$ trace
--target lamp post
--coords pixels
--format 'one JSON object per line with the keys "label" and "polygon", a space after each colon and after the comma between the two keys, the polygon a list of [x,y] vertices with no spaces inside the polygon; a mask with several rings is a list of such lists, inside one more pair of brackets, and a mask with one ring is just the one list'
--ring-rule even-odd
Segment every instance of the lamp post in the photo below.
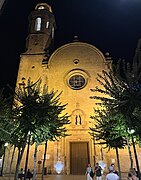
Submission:
{"label": "lamp post", "polygon": [[93,134],[93,140],[94,152],[94,168],[96,164],[96,149],[95,138],[94,131]]}
{"label": "lamp post", "polygon": [[129,138],[127,136],[127,145],[130,159],[130,164],[131,162],[130,167],[131,172],[133,169],[133,160],[132,156],[131,147],[129,146],[131,146],[129,142]]}
{"label": "lamp post", "polygon": [[1,169],[0,176],[3,176],[3,171],[5,158],[5,154],[6,148],[8,145],[8,143],[5,143],[4,146],[4,152],[2,160],[2,165]]}
{"label": "lamp post", "polygon": [[[94,159],[94,168],[96,164],[96,141],[95,143],[96,140],[94,130],[93,130],[91,134],[93,142],[94,153],[93,151],[94,155],[93,157]],[[92,124],[92,130],[94,128],[94,124],[93,121],[90,121],[88,122]]]}
{"label": "lamp post", "polygon": [[129,129],[128,127],[128,132],[131,136],[133,147],[135,158],[137,170],[139,180],[141,180],[141,176],[140,171],[138,160],[136,149],[134,140],[133,135],[133,133],[136,131],[133,129],[129,130]]}
{"label": "lamp post", "polygon": [[28,138],[27,149],[26,158],[25,165],[24,176],[24,180],[26,180],[27,170],[28,163],[29,155],[30,144],[31,134],[29,130],[28,134]]}
{"label": "lamp post", "polygon": [[103,148],[101,144],[101,151],[100,149],[101,153],[101,159],[103,162],[104,157],[103,159]]}

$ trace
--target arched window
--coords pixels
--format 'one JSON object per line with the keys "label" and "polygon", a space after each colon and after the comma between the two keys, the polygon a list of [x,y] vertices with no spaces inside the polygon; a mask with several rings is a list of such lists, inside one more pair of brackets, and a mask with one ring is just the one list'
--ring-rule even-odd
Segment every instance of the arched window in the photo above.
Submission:
{"label": "arched window", "polygon": [[52,38],[54,38],[54,27],[52,27]]}
{"label": "arched window", "polygon": [[47,21],[46,23],[46,27],[48,30],[49,26],[49,21]]}
{"label": "arched window", "polygon": [[35,25],[35,29],[36,31],[40,31],[41,29],[41,18],[39,16],[37,19],[36,17]]}
{"label": "arched window", "polygon": [[39,10],[44,9],[46,8],[43,6],[39,6],[38,9],[41,9]]}

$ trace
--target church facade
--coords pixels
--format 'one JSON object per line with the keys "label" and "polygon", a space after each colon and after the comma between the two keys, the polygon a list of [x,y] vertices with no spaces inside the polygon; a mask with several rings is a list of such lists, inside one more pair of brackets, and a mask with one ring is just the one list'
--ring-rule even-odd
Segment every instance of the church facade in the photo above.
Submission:
{"label": "church facade", "polygon": [[[50,56],[49,53],[54,40],[54,33],[56,26],[54,17],[50,5],[43,3],[39,3],[29,16],[29,33],[26,40],[26,52],[21,54],[18,74],[17,79],[17,85],[23,82],[27,82],[29,78],[34,82],[41,78],[43,84],[47,84],[50,90],[58,90],[58,92],[62,92],[60,99],[63,105],[67,103],[66,111],[70,116],[70,124],[66,126],[67,130],[70,135],[56,142],[49,142],[47,151],[45,167],[46,167],[48,173],[56,173],[55,165],[61,162],[63,168],[61,173],[70,174],[85,174],[87,163],[94,165],[94,161],[103,161],[108,166],[112,163],[117,164],[116,159],[116,154],[114,150],[109,152],[100,145],[97,145],[94,138],[93,140],[89,133],[89,127],[93,127],[94,123],[90,117],[94,113],[93,109],[95,106],[95,100],[90,99],[90,96],[95,95],[89,90],[99,85],[96,79],[98,73],[100,73],[108,67],[112,63],[111,59],[106,58],[100,50],[91,44],[81,42],[80,43],[76,36],[73,41],[58,48]],[[122,157],[120,160],[121,162],[121,170],[128,171],[130,165],[129,160],[128,150],[126,149],[119,152]],[[44,149],[44,145],[39,145],[37,159],[37,173],[41,173]],[[30,149],[30,159],[28,163],[28,168],[33,169],[33,164],[34,144]],[[25,153],[20,166],[24,167]],[[126,159],[127,164],[124,163]]]}

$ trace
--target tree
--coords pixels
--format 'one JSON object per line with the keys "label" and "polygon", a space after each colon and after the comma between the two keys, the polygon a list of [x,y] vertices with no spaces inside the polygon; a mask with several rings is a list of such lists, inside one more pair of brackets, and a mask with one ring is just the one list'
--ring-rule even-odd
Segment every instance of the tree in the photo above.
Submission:
{"label": "tree", "polygon": [[[47,143],[48,140],[52,141],[59,140],[57,139],[63,137],[67,136],[66,132],[67,132],[65,127],[63,126],[70,123],[68,119],[70,117],[66,114],[62,114],[65,109],[66,105],[61,105],[60,101],[59,103],[61,93],[55,92],[54,91],[48,92],[48,87],[46,86],[44,86],[42,94],[42,96],[40,96],[39,105],[38,109],[40,110],[38,115],[39,119],[44,117],[45,118],[41,120],[42,122],[42,124],[38,125],[38,136],[34,135],[34,139],[32,136],[32,138],[36,144],[37,145],[40,143],[45,141],[45,150],[43,163],[42,172],[42,178],[43,180],[44,170],[44,165],[46,157]],[[36,145],[35,148],[35,154],[37,151],[37,147]],[[36,154],[33,155],[36,157]]]}
{"label": "tree", "polygon": [[[4,160],[5,152],[5,144],[10,142],[10,138],[11,132],[12,132],[14,128],[14,124],[10,117],[11,101],[10,97],[8,97],[6,98],[4,94],[4,90],[6,89],[2,88],[1,90],[0,88],[0,157],[4,156],[3,157]],[[3,169],[1,171],[1,176],[3,172]],[[4,162],[5,161],[1,162],[4,163]],[[3,163],[2,166],[3,167]]]}
{"label": "tree", "polygon": [[[62,105],[59,101],[61,99],[59,99],[61,94],[52,90],[51,92],[48,92],[48,88],[45,84],[42,89],[41,86],[41,80],[40,80],[35,83],[34,83],[29,79],[26,86],[25,82],[19,85],[21,86],[17,87],[16,87],[14,95],[14,100],[12,112],[12,118],[14,121],[16,125],[16,129],[14,131],[11,135],[11,139],[12,143],[16,145],[17,148],[18,146],[19,153],[17,161],[16,171],[15,176],[15,180],[17,179],[19,166],[27,141],[29,135],[29,133],[32,138],[32,142],[31,143],[37,142],[42,139],[43,140],[52,140],[57,139],[57,137],[65,136],[66,134],[66,128],[63,126],[69,124],[68,115],[66,114],[62,114],[62,111],[65,110],[66,105]],[[28,159],[28,156],[27,159],[25,166],[25,174],[26,176],[26,171]]]}
{"label": "tree", "polygon": [[0,89],[0,140],[2,143],[3,145],[6,142],[8,142],[10,138],[10,133],[13,127],[13,123],[10,118],[10,112],[11,106],[10,102],[11,102],[9,98],[5,98],[4,95],[4,88]]}
{"label": "tree", "polygon": [[126,62],[122,60],[119,60],[117,64],[111,67],[110,66],[108,71],[102,71],[102,74],[98,74],[98,76],[97,80],[101,86],[102,87],[97,87],[91,90],[93,91],[101,94],[90,97],[92,98],[100,101],[96,104],[101,106],[108,107],[109,112],[114,112],[120,114],[122,114],[125,118],[124,117],[124,122],[127,126],[128,128],[132,129],[134,128],[136,136],[140,136],[141,120],[134,114],[137,114],[136,111],[141,112],[141,40],[139,40],[139,41],[134,58],[132,64],[128,63],[124,63]]}
{"label": "tree", "polygon": [[124,148],[124,147],[126,144],[126,140],[125,136],[126,132],[126,126],[124,123],[123,119],[124,117],[120,114],[115,114],[110,112],[106,109],[101,109],[103,110],[96,109],[98,110],[95,110],[96,115],[91,117],[95,122],[95,126],[94,128],[90,128],[91,132],[89,133],[93,136],[94,135],[97,140],[100,140],[99,144],[105,144],[105,148],[108,148],[109,151],[112,148],[116,150],[117,160],[118,164],[119,176],[121,180],[120,166],[119,159],[118,148]]}

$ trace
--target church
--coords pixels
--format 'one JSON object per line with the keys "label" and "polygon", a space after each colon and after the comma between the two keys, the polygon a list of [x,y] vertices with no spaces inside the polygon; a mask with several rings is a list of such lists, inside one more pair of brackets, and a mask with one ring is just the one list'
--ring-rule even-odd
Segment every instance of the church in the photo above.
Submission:
{"label": "church", "polygon": [[[112,59],[107,54],[105,55],[97,48],[93,45],[84,42],[80,42],[77,36],[74,36],[73,41],[63,45],[50,54],[53,45],[56,26],[55,19],[51,7],[45,3],[38,3],[29,16],[29,32],[26,41],[26,52],[21,54],[17,79],[17,85],[23,82],[27,82],[29,78],[34,82],[41,78],[43,84],[47,84],[50,90],[58,90],[58,92],[62,92],[60,99],[63,105],[67,103],[66,111],[70,116],[70,124],[66,127],[70,136],[65,137],[56,142],[49,142],[46,157],[45,165],[47,172],[53,174],[57,173],[55,166],[58,162],[62,164],[62,171],[58,173],[82,175],[85,174],[87,164],[90,163],[93,167],[94,161],[99,162],[103,162],[107,167],[113,162],[117,167],[116,154],[115,150],[108,151],[100,145],[96,144],[96,140],[91,137],[89,133],[90,129],[88,128],[94,126],[94,122],[91,120],[90,116],[94,114],[95,100],[89,98],[94,94],[89,90],[99,85],[96,79],[97,73],[101,73],[103,70],[107,70],[108,66],[112,63]],[[128,171],[130,167],[128,149],[119,150],[121,167],[121,171]],[[39,144],[37,158],[37,173],[41,173],[44,150],[44,146]],[[33,162],[34,144],[30,149],[30,159],[28,163],[28,168],[33,169]],[[25,153],[21,162],[21,167],[24,167]],[[138,157],[141,158],[141,151]]]}

